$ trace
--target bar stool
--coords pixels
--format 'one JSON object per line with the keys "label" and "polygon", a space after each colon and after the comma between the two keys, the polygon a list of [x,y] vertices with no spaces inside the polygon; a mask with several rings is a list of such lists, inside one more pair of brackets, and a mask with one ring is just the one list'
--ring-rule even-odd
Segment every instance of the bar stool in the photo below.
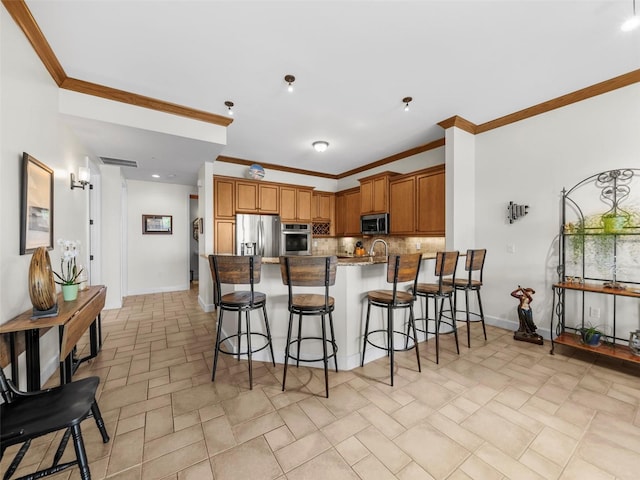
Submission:
{"label": "bar stool", "polygon": [[[248,360],[249,382],[250,389],[252,389],[252,355],[268,347],[270,351],[273,365],[275,367],[272,343],[266,307],[266,294],[254,290],[254,285],[260,282],[261,272],[261,256],[253,256],[209,255],[209,262],[214,284],[214,303],[219,312],[212,376],[212,383],[215,379],[219,353],[237,356],[239,361],[242,354],[246,355]],[[237,312],[237,329],[236,333],[222,337],[223,316],[225,311]],[[259,332],[252,332],[250,326],[250,312],[257,309],[262,309],[266,334]],[[249,291],[233,291],[223,295],[221,291],[221,284],[238,284],[251,286]],[[237,347],[235,351],[224,350],[221,343],[231,339],[237,339]],[[267,341],[258,348],[252,348],[252,339],[255,335],[262,337]],[[246,336],[247,346],[246,350],[242,351],[241,342],[243,336]],[[246,330],[242,332],[242,312],[245,316]]]}
{"label": "bar stool", "polygon": [[[323,361],[324,367],[326,398],[329,398],[328,371],[328,360],[333,357],[336,372],[338,372],[337,360],[336,356],[338,348],[335,338],[332,314],[334,310],[334,298],[329,295],[329,287],[335,284],[337,265],[338,261],[336,256],[319,257],[315,256],[285,256],[280,258],[280,265],[283,284],[288,286],[288,309],[290,313],[285,353],[282,391],[285,390],[286,378],[289,358],[295,360],[298,368],[300,361],[307,362],[314,362]],[[302,336],[302,316],[320,316],[322,336]],[[301,342],[309,340],[320,340],[322,345],[322,357],[308,358],[301,358]],[[293,287],[324,287],[324,294],[300,293],[294,294]],[[294,315],[298,315],[297,339],[291,340]],[[327,340],[326,329],[326,319],[328,315],[331,338]],[[298,349],[295,355],[290,352],[293,345]],[[327,352],[329,346],[332,352]]]}
{"label": "bar stool", "polygon": [[[453,282],[449,279],[444,280],[446,285],[453,285],[455,289],[454,294],[454,306],[457,320],[461,320],[467,322],[467,332],[468,348],[470,348],[470,328],[471,322],[481,322],[482,324],[484,339],[487,340],[485,324],[480,292],[483,281],[483,270],[486,254],[486,249],[469,249],[466,254],[465,271],[468,272],[467,278],[455,279]],[[465,318],[459,318],[457,313],[462,311],[457,309],[457,303],[458,291],[464,291],[465,295]],[[477,296],[479,312],[471,312],[469,305],[469,291],[475,291]]]}
{"label": "bar stool", "polygon": [[[421,261],[421,254],[410,254],[389,256],[387,267],[387,282],[393,284],[392,290],[374,290],[367,293],[368,302],[367,313],[363,343],[361,367],[364,366],[365,355],[367,343],[379,349],[386,350],[390,359],[390,383],[393,387],[394,375],[394,352],[408,350],[415,347],[418,371],[421,371],[419,352],[413,310],[413,306],[416,296],[411,292],[415,292]],[[369,331],[370,310],[372,306],[380,307],[387,309],[387,324],[385,329],[381,329]],[[394,330],[394,310],[409,308],[409,317],[407,333]],[[387,346],[378,345],[369,340],[369,336],[375,333],[386,333]],[[394,343],[394,333],[405,337],[405,348],[395,348]],[[409,282],[414,282],[409,292],[398,290],[398,283]],[[413,342],[409,346],[409,337]],[[413,335],[409,334],[412,328]]]}
{"label": "bar stool", "polygon": [[[455,316],[445,321],[442,320],[444,303],[445,298],[449,300],[449,305],[452,312],[453,306],[452,300],[454,289],[452,285],[455,281],[455,274],[459,255],[459,251],[446,251],[436,253],[435,275],[438,279],[437,283],[418,283],[415,291],[417,296],[425,298],[425,317],[416,319],[416,322],[421,321],[425,321],[425,326],[424,330],[418,329],[417,330],[426,334],[432,333],[435,334],[436,344],[436,363],[439,364],[439,342],[440,328],[442,324],[449,325],[452,329],[443,333],[454,333],[457,352],[459,355],[459,350],[457,330]],[[434,315],[433,319],[429,318],[429,301],[431,298],[434,302]],[[428,324],[430,320],[434,320],[435,324],[435,329],[429,332]],[[438,300],[440,300],[440,306],[438,309]],[[447,283],[446,280],[450,280],[452,283]]]}

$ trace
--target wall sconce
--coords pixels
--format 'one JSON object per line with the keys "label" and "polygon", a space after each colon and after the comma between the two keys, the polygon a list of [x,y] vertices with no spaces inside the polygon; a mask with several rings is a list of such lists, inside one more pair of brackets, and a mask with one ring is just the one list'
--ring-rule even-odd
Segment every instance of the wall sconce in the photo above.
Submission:
{"label": "wall sconce", "polygon": [[77,182],[74,173],[70,173],[70,186],[72,190],[76,188],[80,188],[84,190],[86,185],[90,184],[90,169],[87,167],[78,167],[78,175]]}
{"label": "wall sconce", "polygon": [[516,220],[528,214],[528,210],[529,206],[527,205],[518,205],[513,202],[509,202],[507,209],[508,213],[507,218],[510,224],[511,224]]}

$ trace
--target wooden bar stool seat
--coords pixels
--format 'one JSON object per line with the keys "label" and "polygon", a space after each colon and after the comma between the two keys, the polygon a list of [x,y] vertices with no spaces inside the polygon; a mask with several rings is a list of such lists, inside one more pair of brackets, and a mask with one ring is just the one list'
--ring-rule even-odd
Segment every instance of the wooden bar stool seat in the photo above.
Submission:
{"label": "wooden bar stool seat", "polygon": [[[254,290],[254,285],[260,282],[261,274],[261,257],[253,256],[209,255],[209,262],[214,284],[214,302],[219,312],[212,373],[212,381],[215,381],[219,353],[237,356],[239,361],[242,356],[246,355],[248,360],[249,386],[252,390],[253,382],[252,355],[268,347],[270,351],[273,366],[275,366],[271,336],[266,307],[266,294]],[[225,311],[237,313],[237,324],[235,332],[223,337],[223,320]],[[258,309],[262,310],[265,329],[266,333],[252,331],[250,313]],[[222,284],[231,284],[250,285],[250,290],[236,291],[222,294]],[[262,345],[256,347],[251,344],[253,336],[263,340]],[[227,349],[222,345],[233,345],[233,341],[237,342],[232,350]],[[242,340],[245,336],[247,346],[245,350],[242,349]],[[245,313],[245,329],[242,328],[242,313]]]}
{"label": "wooden bar stool seat", "polygon": [[[285,350],[285,361],[282,390],[285,390],[286,379],[289,359],[295,360],[298,368],[300,362],[323,362],[324,366],[325,386],[326,397],[329,398],[328,371],[328,360],[334,358],[335,372],[338,372],[337,357],[338,347],[335,338],[332,313],[334,309],[335,301],[329,294],[329,287],[335,284],[337,264],[337,256],[318,257],[314,256],[287,256],[280,258],[281,275],[284,284],[288,286],[288,302],[289,318],[287,338]],[[302,319],[307,316],[319,316],[321,334],[308,333],[302,336],[303,324]],[[303,342],[307,343],[321,343],[322,355],[313,357],[306,355],[301,358],[301,346]],[[294,293],[294,287],[320,287],[324,288],[324,294],[308,293]],[[297,337],[292,340],[292,332],[295,314],[298,316]],[[326,324],[327,317],[331,337],[327,338]],[[296,347],[296,354],[292,353],[292,346]]]}
{"label": "wooden bar stool seat", "polygon": [[[361,368],[364,364],[367,344],[386,351],[390,359],[390,383],[393,387],[394,379],[394,352],[410,350],[415,347],[418,371],[421,371],[420,360],[413,311],[413,306],[415,299],[414,291],[416,287],[421,261],[421,253],[389,256],[387,267],[387,282],[393,284],[393,288],[389,290],[374,290],[367,293],[368,302],[362,353]],[[372,306],[383,308],[387,310],[386,328],[369,331],[370,314]],[[409,309],[408,328],[406,333],[394,329],[394,313],[395,309]],[[377,333],[382,333],[386,335],[386,345],[380,345],[372,341],[369,337]],[[409,293],[398,289],[398,284],[407,282],[413,282]],[[398,334],[405,340],[404,347],[395,347],[394,338]]]}

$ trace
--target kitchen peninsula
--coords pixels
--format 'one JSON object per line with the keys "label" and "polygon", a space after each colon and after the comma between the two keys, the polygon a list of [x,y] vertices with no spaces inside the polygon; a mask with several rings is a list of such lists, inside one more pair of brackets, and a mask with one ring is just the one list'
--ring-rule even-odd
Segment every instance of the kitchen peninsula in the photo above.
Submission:
{"label": "kitchen peninsula", "polygon": [[[339,258],[335,284],[330,290],[330,294],[335,300],[335,309],[333,313],[336,340],[338,347],[337,359],[339,370],[350,370],[360,366],[362,343],[362,334],[366,317],[368,290],[385,289],[391,287],[386,281],[387,262],[385,256],[380,255],[373,257],[359,257]],[[289,314],[287,306],[288,298],[288,291],[281,278],[279,259],[275,257],[263,257],[260,283],[255,286],[256,290],[267,294],[267,310],[271,331],[275,359],[276,363],[283,363]],[[424,254],[419,281],[425,281],[432,275],[434,254]],[[384,324],[386,312],[381,309],[374,309],[371,313],[371,328],[380,328]],[[319,322],[303,322],[303,331],[307,334],[321,336]],[[317,342],[318,351],[307,351],[311,345],[305,345],[305,351],[301,353],[301,358],[311,358],[320,356],[321,343]],[[386,354],[381,350],[368,348],[365,362],[369,362]],[[269,354],[264,350],[253,356],[254,360],[270,361]],[[223,285],[223,293],[247,288],[242,285]],[[408,319],[402,314],[396,314],[396,325],[401,325]],[[222,327],[226,329],[234,328],[235,323],[228,319]],[[252,322],[252,330],[259,332],[261,322]],[[307,365],[322,368],[322,362],[314,362]],[[420,306],[416,303],[415,310],[416,316],[420,316]],[[318,293],[318,289],[308,288],[309,292]],[[299,287],[300,292],[304,292],[305,288]]]}

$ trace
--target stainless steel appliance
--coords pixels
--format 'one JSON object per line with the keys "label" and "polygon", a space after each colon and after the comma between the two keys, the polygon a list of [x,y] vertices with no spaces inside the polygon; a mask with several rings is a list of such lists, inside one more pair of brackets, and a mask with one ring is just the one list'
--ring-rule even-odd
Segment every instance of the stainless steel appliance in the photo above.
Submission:
{"label": "stainless steel appliance", "polygon": [[282,223],[281,228],[280,251],[280,255],[311,255],[312,229],[310,224],[290,224]]}
{"label": "stainless steel appliance", "polygon": [[236,214],[236,255],[259,255],[265,257],[275,257],[279,256],[280,226],[280,218],[276,215],[268,215]]}
{"label": "stainless steel appliance", "polygon": [[366,215],[361,216],[361,233],[365,235],[375,235],[388,234],[389,222],[389,215],[386,213],[382,214],[378,214]]}

